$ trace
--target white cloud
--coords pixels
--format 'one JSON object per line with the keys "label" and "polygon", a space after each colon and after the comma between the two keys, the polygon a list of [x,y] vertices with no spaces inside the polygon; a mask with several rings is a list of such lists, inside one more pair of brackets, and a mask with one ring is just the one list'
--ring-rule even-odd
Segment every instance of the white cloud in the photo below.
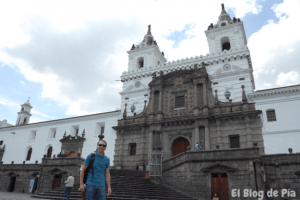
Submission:
{"label": "white cloud", "polygon": [[[248,41],[248,45],[250,50],[255,76],[256,89],[262,89],[265,82],[275,85],[287,86],[289,84],[299,84],[300,80],[296,77],[300,72],[300,67],[295,67],[295,63],[300,63],[299,56],[295,53],[300,51],[300,29],[296,28],[300,17],[300,0],[285,0],[280,4],[275,4],[272,8],[279,21],[275,23],[276,20],[269,20],[268,24],[264,26],[257,32],[251,35]],[[277,81],[274,77],[278,77]],[[270,73],[264,73],[266,72],[272,72]]]}
{"label": "white cloud", "polygon": [[41,119],[43,118],[31,117],[30,119],[30,123],[36,123],[45,121],[47,120]]}
{"label": "white cloud", "polygon": [[55,117],[51,116],[48,115],[35,110],[33,110],[32,109],[31,114],[37,115],[50,119],[55,119]]}
{"label": "white cloud", "polygon": [[19,82],[23,85],[24,85],[26,84],[22,81]]}
{"label": "white cloud", "polygon": [[292,71],[293,72],[285,73],[281,73],[277,76],[277,80],[276,84],[279,85],[284,85],[291,84],[295,83],[299,76],[300,75],[296,72]]}
{"label": "white cloud", "polygon": [[[66,115],[79,115],[114,110],[120,103],[119,93],[123,85],[117,82],[122,72],[127,70],[128,56],[126,52],[130,49],[131,45],[142,39],[147,30],[147,25],[152,24],[152,32],[160,48],[170,60],[175,60],[208,53],[207,41],[204,32],[211,22],[216,22],[221,11],[221,4],[224,0],[208,1],[204,4],[200,0],[180,1],[171,0],[159,1],[152,0],[104,1],[2,1],[0,9],[0,19],[8,19],[0,21],[0,61],[11,66],[16,66],[28,81],[42,83],[41,98],[49,98],[57,102],[59,106],[64,106],[68,108]],[[257,0],[228,0],[224,2],[226,8],[236,11],[236,17],[240,18],[249,13],[256,14],[262,10]],[[182,31],[187,24],[192,28],[186,31],[187,39],[180,42],[177,48],[173,48],[174,41],[166,39],[173,31]]]}
{"label": "white cloud", "polygon": [[264,83],[263,85],[268,88],[270,88],[272,84],[268,83]]}

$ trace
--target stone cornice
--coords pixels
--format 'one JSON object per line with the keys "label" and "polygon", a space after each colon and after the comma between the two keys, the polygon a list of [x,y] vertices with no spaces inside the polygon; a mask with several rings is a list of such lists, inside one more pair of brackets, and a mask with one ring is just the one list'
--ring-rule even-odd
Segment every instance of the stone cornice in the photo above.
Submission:
{"label": "stone cornice", "polygon": [[223,78],[227,78],[233,76],[245,74],[251,74],[253,70],[250,67],[249,69],[245,69],[237,71],[231,72],[223,73],[220,75],[215,76],[211,75],[209,77],[211,81],[217,79]]}
{"label": "stone cornice", "polygon": [[300,131],[300,129],[293,129],[291,130],[285,130],[279,131],[265,132],[261,133],[264,135],[268,135],[279,134],[294,133],[296,132],[299,133]]}
{"label": "stone cornice", "polygon": [[30,124],[22,125],[21,126],[7,127],[0,128],[0,132],[13,131],[15,131],[23,129],[31,129],[40,127],[56,125],[70,123],[85,121],[93,120],[97,119],[106,118],[110,117],[119,116],[121,112],[119,109],[118,111],[114,111],[105,113],[100,113],[91,115],[75,117],[62,119],[48,121]]}
{"label": "stone cornice", "polygon": [[300,95],[300,85],[296,85],[294,86],[285,87],[279,88],[275,88],[266,90],[256,91],[253,93],[248,93],[248,98],[252,100],[252,101],[269,99],[281,97],[284,97],[294,95]]}
{"label": "stone cornice", "polygon": [[197,55],[194,59],[193,57],[179,60],[166,63],[161,67],[152,68],[144,69],[139,69],[132,72],[123,72],[121,78],[124,82],[124,80],[141,76],[149,76],[153,73],[161,71],[175,71],[181,69],[187,69],[194,68],[195,63],[196,64],[200,65],[203,61],[205,63],[209,63],[213,64],[214,61],[217,61],[227,59],[235,58],[239,56],[245,57],[250,55],[248,48],[240,48],[242,49],[237,49],[226,51],[220,53],[212,54],[211,55],[207,54],[207,56],[202,56],[202,54],[199,58]]}

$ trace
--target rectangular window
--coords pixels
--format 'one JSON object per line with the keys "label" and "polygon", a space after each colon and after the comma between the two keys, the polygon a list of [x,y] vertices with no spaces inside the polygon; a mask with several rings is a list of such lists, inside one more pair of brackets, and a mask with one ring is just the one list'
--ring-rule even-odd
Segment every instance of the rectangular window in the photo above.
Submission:
{"label": "rectangular window", "polygon": [[135,155],[136,155],[136,144],[130,144],[130,156]]}
{"label": "rectangular window", "polygon": [[104,122],[100,122],[96,124],[95,136],[94,134],[95,137],[101,134],[104,134],[105,128],[105,123]]}
{"label": "rectangular window", "polygon": [[79,131],[79,126],[78,125],[76,126],[72,126],[71,131],[71,136],[73,136],[78,135]]}
{"label": "rectangular window", "polygon": [[239,135],[233,135],[229,136],[230,138],[230,147],[233,148],[240,148]]}
{"label": "rectangular window", "polygon": [[275,121],[276,121],[276,117],[275,110],[269,110],[267,111],[266,112],[267,116],[267,120],[268,122]]}
{"label": "rectangular window", "polygon": [[49,139],[54,139],[56,135],[56,128],[51,128],[49,134]]}
{"label": "rectangular window", "polygon": [[179,97],[175,97],[175,108],[180,108],[185,107],[184,96],[177,96]]}
{"label": "rectangular window", "polygon": [[29,142],[35,141],[36,135],[36,130],[30,132]]}

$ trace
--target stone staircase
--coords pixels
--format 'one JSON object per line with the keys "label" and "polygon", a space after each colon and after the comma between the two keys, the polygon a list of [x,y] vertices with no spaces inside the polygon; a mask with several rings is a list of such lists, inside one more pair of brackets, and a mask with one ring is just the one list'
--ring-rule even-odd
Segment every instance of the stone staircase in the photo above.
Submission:
{"label": "stone staircase", "polygon": [[[105,199],[110,200],[193,200],[193,198],[188,197],[182,194],[161,185],[157,185],[145,179],[145,171],[140,171],[120,170],[110,169],[111,176],[111,180],[112,194]],[[47,199],[65,200],[66,198],[64,195],[64,187],[60,187],[49,191],[36,194],[31,196],[32,198]],[[81,200],[81,191],[79,191],[79,185],[74,185],[71,192],[70,196],[70,200]]]}

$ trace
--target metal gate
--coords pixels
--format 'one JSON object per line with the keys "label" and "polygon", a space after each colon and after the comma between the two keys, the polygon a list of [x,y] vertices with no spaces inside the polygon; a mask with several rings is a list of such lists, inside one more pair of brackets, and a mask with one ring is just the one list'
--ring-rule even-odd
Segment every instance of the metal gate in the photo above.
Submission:
{"label": "metal gate", "polygon": [[159,177],[159,175],[162,179],[162,159],[163,151],[150,151],[150,156],[151,154],[150,160],[151,158],[149,165],[150,169],[149,170],[149,177]]}

